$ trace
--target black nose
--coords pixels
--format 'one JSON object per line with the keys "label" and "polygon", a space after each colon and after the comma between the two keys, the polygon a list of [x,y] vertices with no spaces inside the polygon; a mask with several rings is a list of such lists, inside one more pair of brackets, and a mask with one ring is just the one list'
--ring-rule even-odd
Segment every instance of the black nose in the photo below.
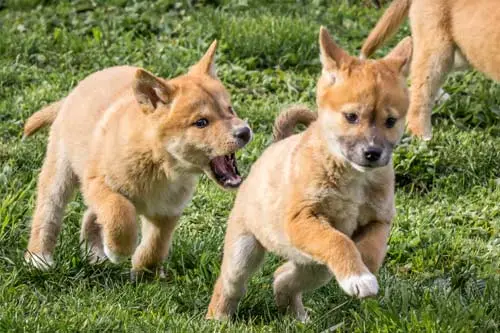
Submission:
{"label": "black nose", "polygon": [[249,127],[245,126],[237,129],[233,132],[233,135],[237,138],[241,140],[245,143],[247,143],[250,141],[251,137],[251,131]]}
{"label": "black nose", "polygon": [[365,151],[364,152],[364,158],[370,162],[375,162],[379,160],[382,154],[382,150],[381,148],[377,148],[371,147],[373,148],[369,148]]}

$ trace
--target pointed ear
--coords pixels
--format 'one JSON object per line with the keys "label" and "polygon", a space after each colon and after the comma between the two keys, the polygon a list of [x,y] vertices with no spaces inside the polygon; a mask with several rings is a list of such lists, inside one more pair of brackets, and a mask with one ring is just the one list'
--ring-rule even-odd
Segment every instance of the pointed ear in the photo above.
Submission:
{"label": "pointed ear", "polygon": [[217,40],[214,40],[202,58],[194,65],[190,68],[189,73],[191,74],[195,74],[208,75],[212,77],[216,78],[215,57],[217,46]]}
{"label": "pointed ear", "polygon": [[137,101],[145,112],[153,112],[157,107],[159,103],[166,104],[171,100],[174,90],[170,85],[152,74],[142,69],[138,69],[135,75],[135,79],[133,85],[133,90]]}
{"label": "pointed ear", "polygon": [[383,59],[388,63],[400,73],[404,76],[407,77],[409,73],[412,56],[413,46],[412,37],[408,36],[398,43],[394,49],[388,54]]}
{"label": "pointed ear", "polygon": [[332,83],[338,81],[340,75],[339,70],[343,64],[347,62],[351,59],[350,55],[336,44],[331,37],[325,27],[321,26],[319,36],[320,58],[322,65],[322,71],[324,76],[328,76]]}

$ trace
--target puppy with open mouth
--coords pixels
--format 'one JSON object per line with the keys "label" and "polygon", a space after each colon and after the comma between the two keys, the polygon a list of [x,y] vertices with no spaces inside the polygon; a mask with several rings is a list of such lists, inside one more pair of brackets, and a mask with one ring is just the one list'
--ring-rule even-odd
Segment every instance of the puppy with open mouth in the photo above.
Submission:
{"label": "puppy with open mouth", "polygon": [[[307,316],[302,303],[302,293],[322,286],[334,276],[341,287],[347,294],[361,298],[377,294],[378,284],[375,275],[385,257],[391,222],[395,214],[394,191],[394,174],[391,157],[393,149],[403,134],[408,103],[406,83],[407,67],[411,53],[411,39],[403,40],[384,60],[361,60],[350,56],[335,44],[325,29],[321,28],[319,41],[323,73],[317,84],[318,115],[303,108],[292,108],[280,114],[275,123],[275,137],[277,142],[271,145],[253,165],[247,178],[240,188],[228,222],[221,273],[216,283],[207,314],[208,319],[227,319],[234,311],[245,290],[246,282],[262,261],[265,251],[271,251],[288,260],[274,274],[274,293],[278,307],[305,321]],[[296,123],[311,124],[303,133],[292,135]]]}
{"label": "puppy with open mouth", "polygon": [[[184,208],[192,197],[200,174],[204,173],[224,189],[237,188],[242,180],[237,168],[235,152],[251,141],[252,133],[246,122],[238,118],[231,105],[230,96],[216,75],[214,61],[217,44],[215,40],[204,56],[184,75],[169,80],[160,78],[140,68],[122,66],[109,68],[92,74],[79,83],[67,97],[46,107],[29,118],[25,126],[25,137],[42,127],[52,123],[46,156],[39,179],[36,208],[31,229],[31,234],[25,259],[41,269],[53,265],[53,252],[60,229],[64,209],[75,187],[79,183],[88,208],[83,218],[81,230],[81,241],[93,262],[107,258],[114,263],[132,255],[132,271],[137,272],[159,268],[167,255],[173,231]],[[141,216],[142,240],[137,248],[137,215]]]}

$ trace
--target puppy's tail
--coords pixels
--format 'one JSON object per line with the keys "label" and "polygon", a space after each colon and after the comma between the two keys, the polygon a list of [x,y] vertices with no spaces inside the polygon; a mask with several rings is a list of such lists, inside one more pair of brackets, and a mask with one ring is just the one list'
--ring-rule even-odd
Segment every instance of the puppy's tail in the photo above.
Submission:
{"label": "puppy's tail", "polygon": [[365,41],[362,47],[361,54],[361,58],[367,58],[373,54],[388,38],[392,36],[408,15],[412,0],[394,0],[385,12]]}
{"label": "puppy's tail", "polygon": [[64,99],[62,99],[49,105],[35,113],[27,120],[24,126],[24,132],[23,139],[33,134],[40,129],[49,125],[51,125],[56,118],[59,111],[63,103]]}
{"label": "puppy's tail", "polygon": [[308,107],[303,105],[293,105],[281,112],[276,119],[274,124],[273,131],[273,136],[274,142],[276,142],[286,138],[293,134],[294,129],[297,124],[302,124],[308,126],[318,118],[317,113],[310,111]]}

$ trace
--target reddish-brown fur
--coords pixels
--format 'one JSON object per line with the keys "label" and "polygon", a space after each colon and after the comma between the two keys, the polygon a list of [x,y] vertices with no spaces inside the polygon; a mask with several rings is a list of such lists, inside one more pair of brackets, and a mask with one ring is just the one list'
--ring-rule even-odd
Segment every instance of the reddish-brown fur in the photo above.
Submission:
{"label": "reddish-brown fur", "polygon": [[[107,258],[114,262],[131,255],[134,271],[158,267],[166,257],[173,232],[184,207],[193,195],[199,175],[204,172],[210,177],[215,177],[209,163],[215,157],[233,153],[246,143],[235,137],[235,130],[246,127],[246,123],[237,117],[231,108],[229,95],[214,73],[214,61],[216,46],[215,41],[204,56],[187,74],[168,80],[157,77],[143,69],[125,66],[109,68],[91,75],[82,81],[68,96],[33,115],[26,123],[25,134],[30,135],[43,126],[52,123],[46,157],[39,178],[37,200],[26,259],[42,269],[50,266],[65,206],[75,188],[79,183],[88,209],[82,221],[81,239],[93,262]],[[142,218],[142,241],[137,249],[137,214]],[[200,128],[193,125],[199,118],[208,119],[208,126]]]}
{"label": "reddish-brown fur", "polygon": [[467,68],[469,64],[495,80],[500,81],[500,3],[496,0],[394,0],[384,14],[366,40],[362,49],[362,57],[368,57],[392,35],[408,15],[409,16],[414,44],[414,52],[411,68],[411,93],[410,106],[408,114],[408,127],[412,134],[425,139],[430,139],[432,134],[431,121],[431,109],[439,89],[449,72],[455,69],[462,69]]}
{"label": "reddish-brown fur", "polygon": [[[333,42],[324,27],[320,32],[320,44],[323,72],[317,86],[318,119],[310,124],[305,132],[286,138],[271,145],[254,164],[248,177],[240,188],[228,223],[221,274],[215,286],[207,315],[211,319],[225,319],[235,311],[239,300],[245,291],[246,281],[258,267],[265,251],[271,251],[289,260],[275,272],[274,293],[278,307],[302,320],[308,319],[302,303],[302,293],[325,284],[334,276],[347,294],[364,297],[376,294],[379,286],[374,275],[378,270],[386,253],[390,224],[395,213],[394,198],[394,174],[390,157],[378,166],[362,167],[346,156],[347,151],[340,139],[352,143],[355,148],[366,143],[368,147],[377,142],[397,144],[403,132],[408,100],[405,77],[411,52],[411,43],[409,39],[402,42],[386,58],[376,61],[354,59]],[[304,108],[298,108],[278,117],[275,132],[291,134],[289,130],[297,122],[309,122],[317,116],[304,117]],[[360,116],[357,123],[347,123],[346,113],[355,113]],[[392,128],[386,126],[389,116],[398,119]],[[389,155],[393,146],[387,149]]]}

